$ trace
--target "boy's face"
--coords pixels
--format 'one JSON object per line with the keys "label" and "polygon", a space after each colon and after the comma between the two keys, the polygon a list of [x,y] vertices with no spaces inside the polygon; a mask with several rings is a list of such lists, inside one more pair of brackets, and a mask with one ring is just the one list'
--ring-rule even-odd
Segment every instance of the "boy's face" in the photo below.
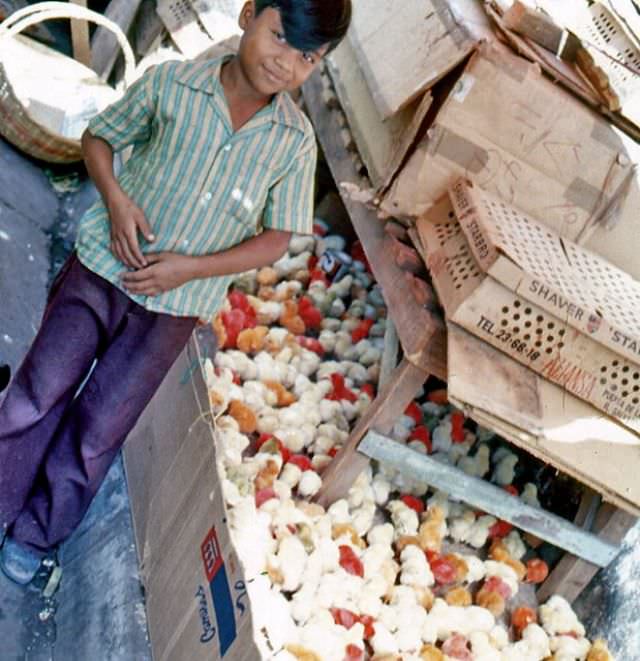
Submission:
{"label": "boy's face", "polygon": [[239,59],[246,77],[257,92],[267,97],[283,91],[292,91],[300,87],[312,73],[328,50],[327,44],[314,52],[302,52],[289,45],[286,41],[279,11],[272,7],[266,8],[256,17],[254,2],[247,2],[240,13],[239,25],[244,32],[239,51]]}

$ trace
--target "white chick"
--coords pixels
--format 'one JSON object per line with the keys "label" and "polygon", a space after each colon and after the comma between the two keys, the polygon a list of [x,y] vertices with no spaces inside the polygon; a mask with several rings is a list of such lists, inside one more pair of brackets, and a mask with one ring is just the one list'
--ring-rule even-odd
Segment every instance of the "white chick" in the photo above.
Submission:
{"label": "white chick", "polygon": [[260,434],[274,434],[280,423],[278,412],[274,409],[266,408],[257,413],[257,429]]}
{"label": "white chick", "polygon": [[417,534],[419,523],[417,512],[406,505],[402,500],[392,500],[387,504],[387,509],[390,513],[394,527],[396,539],[405,536],[412,536]]}
{"label": "white chick", "polygon": [[324,454],[314,454],[311,461],[313,470],[320,474],[332,461],[334,457]]}
{"label": "white chick", "polygon": [[321,331],[318,339],[325,352],[330,353],[334,351],[336,343],[337,337],[335,331],[326,329]]}
{"label": "white chick", "polygon": [[314,236],[310,235],[292,234],[289,244],[288,251],[290,255],[295,256],[306,251],[312,252],[315,250],[316,240]]}
{"label": "white chick", "polygon": [[502,540],[509,554],[513,558],[519,560],[525,555],[527,549],[518,531],[514,529]]}
{"label": "white chick", "polygon": [[372,483],[372,487],[374,495],[374,499],[377,505],[383,506],[387,503],[391,489],[391,484],[387,478],[381,473],[377,473],[374,477]]}
{"label": "white chick", "polygon": [[[306,269],[311,252],[305,251],[291,258],[286,252],[285,255],[273,264],[273,267],[276,271],[280,279],[287,278],[297,271]],[[287,282],[279,284],[291,284]]]}
{"label": "white chick", "polygon": [[257,314],[260,324],[268,326],[275,323],[281,316],[283,309],[283,304],[276,301],[264,301],[261,299],[253,296],[249,296],[248,301]]}
{"label": "white chick", "polygon": [[491,477],[491,481],[499,485],[504,486],[510,485],[513,481],[515,476],[515,468],[518,462],[518,456],[510,452],[500,460],[495,467]]}
{"label": "white chick", "polygon": [[204,370],[205,380],[209,394],[209,398],[214,414],[218,414],[224,412],[227,408],[231,399],[230,394],[231,387],[233,384],[233,373],[231,369],[227,368],[220,368],[220,375],[216,374],[212,361],[208,357],[204,364]]}
{"label": "white chick", "polygon": [[314,613],[305,625],[300,628],[299,645],[314,654],[316,658],[328,661],[343,661],[347,645],[354,644],[363,647],[362,641],[364,634],[364,626],[359,623],[355,624],[349,629],[336,625],[330,612],[325,610]]}
{"label": "white chick", "polygon": [[460,556],[465,562],[468,568],[468,572],[464,579],[465,583],[469,584],[477,582],[483,579],[486,575],[486,569],[483,561],[475,555],[469,554],[460,554]]}
{"label": "white chick", "polygon": [[335,525],[347,524],[351,521],[349,510],[349,505],[347,499],[340,499],[336,501],[328,508],[327,512],[331,519],[334,526]]}
{"label": "white chick", "polygon": [[245,576],[248,582],[262,574],[267,566],[268,557],[275,552],[277,542],[272,538],[270,530],[270,514],[256,510],[253,496],[245,498],[235,506],[229,510],[229,528],[234,543],[234,547],[242,563]]}
{"label": "white chick", "polygon": [[462,607],[458,606],[450,606],[441,598],[436,599],[427,619],[437,628],[439,640],[444,640],[454,633],[459,633],[466,636],[475,631],[489,633],[495,625],[495,617],[487,610],[477,606]]}
{"label": "white chick", "polygon": [[509,643],[509,633],[504,627],[500,625],[496,625],[489,633],[489,637],[492,645],[496,648],[500,650],[506,647]]}
{"label": "white chick", "polygon": [[370,643],[376,656],[383,657],[389,655],[396,655],[400,652],[398,646],[392,633],[380,622],[375,622],[373,625],[375,633],[373,637],[370,639]]}
{"label": "white chick", "polygon": [[290,535],[283,538],[280,542],[276,556],[270,556],[269,563],[271,567],[278,570],[283,577],[282,590],[286,592],[293,592],[300,588],[307,562],[307,554],[301,540],[295,535]]}
{"label": "white chick", "polygon": [[523,502],[532,507],[540,508],[541,506],[538,497],[538,490],[536,485],[532,483],[528,482],[524,486],[520,497]]}
{"label": "white chick", "polygon": [[370,529],[376,517],[377,509],[375,502],[372,500],[367,500],[359,507],[352,511],[351,516],[352,520],[352,524],[360,536],[364,536]]}
{"label": "white chick", "polygon": [[549,647],[553,655],[554,661],[584,661],[591,647],[590,641],[585,638],[579,638],[577,639],[572,636],[555,636],[550,639]]}
{"label": "white chick", "polygon": [[449,518],[450,514],[450,506],[452,502],[449,498],[449,496],[446,492],[442,491],[437,491],[427,500],[428,506],[437,505],[443,511],[445,518]]}
{"label": "white chick", "polygon": [[450,421],[440,423],[433,431],[432,438],[432,445],[434,452],[447,452],[451,449],[452,443],[451,432],[452,426]]}
{"label": "white chick", "polygon": [[297,486],[297,491],[300,496],[307,498],[311,497],[318,493],[318,492],[322,486],[322,479],[314,470],[309,470],[304,472]]}
{"label": "white chick", "polygon": [[[461,517],[456,517],[451,520],[449,524],[449,533],[453,540],[457,542],[465,542],[469,537],[476,520],[475,513],[469,509],[463,513]],[[433,498],[429,500],[429,505],[433,500]]]}
{"label": "white chick", "polygon": [[465,456],[460,459],[457,465],[459,468],[469,475],[481,478],[485,476],[489,471],[490,465],[490,448],[485,444],[480,444],[474,456]]}
{"label": "white chick", "polygon": [[353,276],[347,275],[337,282],[333,283],[328,289],[328,293],[337,295],[341,299],[345,298],[349,295],[354,281]]}
{"label": "white chick", "polygon": [[501,579],[509,588],[512,596],[516,595],[518,591],[519,585],[518,577],[514,569],[505,563],[492,560],[485,560],[485,566],[487,577],[495,576]]}
{"label": "white chick", "polygon": [[400,581],[402,585],[418,588],[423,588],[432,586],[435,581],[425,554],[418,546],[412,545],[408,545],[402,551],[400,556],[401,564],[401,572]]}
{"label": "white chick", "polygon": [[215,433],[219,454],[218,458],[226,465],[237,465],[242,463],[242,454],[248,446],[250,442],[247,436],[231,428],[224,429],[218,428]]}
{"label": "white chick", "polygon": [[214,358],[214,363],[216,367],[232,369],[238,375],[242,381],[253,380],[257,378],[258,372],[257,367],[251,358],[242,352],[237,350],[218,351]]}
{"label": "white chick", "polygon": [[294,595],[291,602],[291,614],[296,622],[303,624],[310,618],[316,607],[314,598],[321,579],[323,567],[323,560],[321,550],[315,550],[308,556],[306,565],[301,582],[301,587]]}
{"label": "white chick", "polygon": [[486,632],[472,632],[469,636],[469,640],[473,654],[474,661],[502,661],[502,656],[499,650],[494,646],[490,637]]}
{"label": "white chick", "polygon": [[567,600],[558,595],[554,595],[544,604],[539,607],[539,613],[542,627],[551,636],[574,633],[581,637],[585,637],[585,629],[578,619]]}
{"label": "white chick", "polygon": [[292,489],[296,487],[299,482],[303,472],[298,466],[292,463],[286,463],[280,474],[279,479],[286,484]]}
{"label": "white chick", "polygon": [[385,543],[375,543],[367,547],[364,551],[361,558],[363,565],[364,577],[366,581],[370,580],[376,577],[381,570],[382,566],[386,560],[393,557],[393,550],[391,546]]}
{"label": "white chick", "polygon": [[394,539],[394,529],[392,523],[382,523],[384,524],[379,524],[371,528],[367,535],[367,540],[370,546],[378,544],[391,547]]}
{"label": "white chick", "polygon": [[327,535],[318,535],[317,549],[320,553],[322,561],[322,573],[325,574],[337,570],[339,567],[339,560],[340,554],[338,545]]}
{"label": "white chick", "polygon": [[488,540],[490,528],[497,522],[496,518],[490,515],[483,515],[476,520],[464,541],[466,542],[475,548],[480,548],[484,546]]}
{"label": "white chick", "polygon": [[356,362],[349,362],[346,372],[346,376],[353,381],[356,385],[360,386],[365,383],[369,381],[369,377],[368,372],[365,366]]}
{"label": "white chick", "polygon": [[[267,576],[257,576],[252,580],[246,582],[247,590],[252,607],[252,616],[254,632],[254,638],[258,645],[262,658],[272,658],[272,650],[281,648],[297,638],[296,626],[290,614],[290,604],[283,594],[276,588],[271,586],[271,582]],[[278,661],[289,661],[288,657],[277,655]]]}
{"label": "white chick", "polygon": [[341,326],[341,320],[331,317],[327,317],[322,320],[321,325],[321,330],[329,330],[335,333],[340,330]]}

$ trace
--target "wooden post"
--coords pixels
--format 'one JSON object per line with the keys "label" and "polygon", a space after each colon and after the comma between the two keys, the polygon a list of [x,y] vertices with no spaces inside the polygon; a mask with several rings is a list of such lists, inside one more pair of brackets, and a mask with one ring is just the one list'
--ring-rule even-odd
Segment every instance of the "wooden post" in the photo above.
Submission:
{"label": "wooden post", "polygon": [[[98,26],[91,40],[91,68],[105,80],[108,79],[120,50],[120,47],[114,34],[106,28]],[[108,18],[117,24],[125,34],[129,31],[140,4],[141,0],[111,0],[104,14]]]}
{"label": "wooden post", "polygon": [[381,433],[389,433],[395,422],[402,414],[426,380],[428,374],[405,359],[400,364],[391,375],[388,381],[381,389],[377,397],[357,423],[343,447],[323,473],[323,485],[316,498],[317,502],[326,507],[345,496],[354,481],[366,467],[369,461],[368,457],[358,452],[356,446],[371,427]]}
{"label": "wooden post", "polygon": [[[597,565],[588,562],[568,553],[563,556],[537,592],[538,601],[542,603],[554,594],[559,594],[567,599],[571,603],[576,599],[600,569]],[[621,542],[630,528],[636,523],[637,518],[613,505],[606,503],[601,506],[596,516],[594,531],[602,540],[617,544]]]}
{"label": "wooden post", "polygon": [[[88,21],[79,19],[71,19],[71,33],[73,53],[74,59],[88,67],[91,66],[91,54],[89,38],[89,25]],[[87,9],[87,0],[70,0],[75,4]]]}

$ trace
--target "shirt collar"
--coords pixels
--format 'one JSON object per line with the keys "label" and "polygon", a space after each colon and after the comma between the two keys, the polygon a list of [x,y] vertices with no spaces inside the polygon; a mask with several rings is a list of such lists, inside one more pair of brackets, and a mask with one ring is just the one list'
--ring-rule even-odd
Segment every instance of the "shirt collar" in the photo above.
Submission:
{"label": "shirt collar", "polygon": [[[177,81],[193,89],[213,95],[223,94],[220,78],[220,71],[223,63],[232,57],[231,53],[211,60],[190,62],[189,66],[185,66],[183,71],[177,75]],[[288,93],[278,93],[269,106],[271,112],[264,113],[265,118],[305,133],[306,129],[305,119],[301,111]]]}

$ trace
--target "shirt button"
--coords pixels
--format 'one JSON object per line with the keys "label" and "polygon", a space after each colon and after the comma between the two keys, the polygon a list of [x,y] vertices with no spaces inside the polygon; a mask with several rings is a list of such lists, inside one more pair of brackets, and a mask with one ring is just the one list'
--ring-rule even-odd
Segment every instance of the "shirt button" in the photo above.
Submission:
{"label": "shirt button", "polygon": [[212,193],[210,192],[206,192],[203,196],[203,201],[207,202],[211,200],[212,198]]}
{"label": "shirt button", "polygon": [[231,146],[232,145],[228,144],[222,149],[226,152],[229,152],[231,150]]}

